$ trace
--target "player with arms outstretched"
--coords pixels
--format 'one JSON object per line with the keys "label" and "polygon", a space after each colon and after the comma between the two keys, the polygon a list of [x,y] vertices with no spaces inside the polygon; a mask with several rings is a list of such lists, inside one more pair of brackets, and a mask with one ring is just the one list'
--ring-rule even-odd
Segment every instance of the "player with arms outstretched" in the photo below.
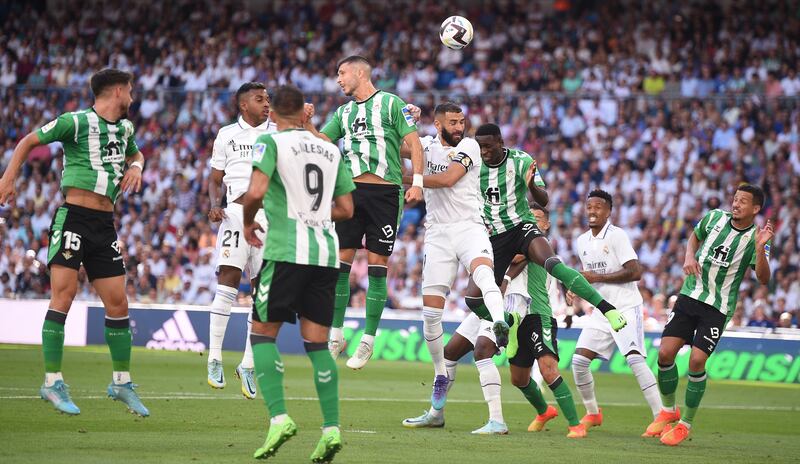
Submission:
{"label": "player with arms outstretched", "polygon": [[426,161],[426,174],[423,179],[425,189],[426,215],[422,293],[423,297],[423,332],[434,366],[435,376],[431,401],[433,413],[427,413],[417,418],[407,419],[402,423],[408,427],[438,426],[443,423],[443,417],[438,412],[444,407],[450,377],[449,372],[455,370],[455,361],[474,348],[476,361],[484,394],[492,412],[489,423],[474,433],[507,433],[500,404],[500,374],[491,359],[497,349],[493,337],[477,336],[482,322],[476,317],[469,318],[461,332],[468,335],[455,335],[448,344],[450,357],[446,355],[443,340],[442,316],[447,296],[456,277],[460,264],[468,270],[480,287],[489,308],[498,319],[503,321],[503,302],[501,293],[494,279],[492,247],[481,217],[482,201],[478,187],[481,162],[479,145],[472,139],[463,137],[466,120],[461,108],[456,104],[448,102],[437,106],[434,111],[437,137],[426,137],[422,139]]}
{"label": "player with arms outstretched", "polygon": [[689,368],[684,410],[677,425],[664,424],[660,442],[674,447],[688,438],[695,415],[705,391],[707,379],[705,368],[707,360],[716,347],[724,329],[734,313],[739,295],[739,288],[749,267],[754,270],[758,281],[765,286],[770,281],[769,253],[770,241],[773,236],[773,228],[769,219],[763,229],[758,229],[753,222],[763,207],[765,196],[761,187],[743,183],[734,193],[731,212],[716,209],[708,212],[696,226],[688,241],[683,269],[687,276],[662,335],[658,358],[658,384],[664,406],[663,417],[678,417],[675,394],[678,383],[678,371],[674,362],[678,352],[685,344],[691,345]]}
{"label": "player with arms outstretched", "polygon": [[245,236],[250,245],[260,248],[263,244],[257,233],[262,228],[255,220],[256,213],[263,204],[269,226],[261,269],[257,277],[251,337],[258,383],[271,418],[269,431],[264,445],[255,452],[254,457],[265,458],[273,455],[283,443],[297,432],[296,423],[288,416],[284,398],[284,366],[277,348],[276,339],[283,322],[294,323],[300,316],[300,333],[312,364],[314,380],[323,415],[322,436],[311,456],[312,462],[329,462],[342,446],[339,423],[338,380],[337,366],[328,349],[327,343],[334,305],[334,294],[338,273],[338,239],[333,222],[352,218],[353,206],[350,192],[355,188],[337,147],[302,129],[305,121],[303,92],[293,86],[280,86],[273,94],[270,117],[277,125],[278,133],[259,136],[253,148],[253,172],[243,205]]}
{"label": "player with arms outstretched", "polygon": [[[562,263],[553,251],[551,245],[537,226],[535,218],[531,212],[527,196],[529,192],[536,203],[546,207],[548,199],[543,180],[532,157],[523,151],[504,147],[499,127],[494,124],[484,124],[477,129],[475,137],[481,148],[482,165],[480,172],[480,189],[484,200],[483,217],[490,230],[490,237],[494,254],[494,271],[496,284],[500,284],[515,255],[520,254],[544,268],[567,288],[585,299],[602,311],[609,320],[614,330],[618,330],[627,325],[624,317],[593,288],[580,273]],[[466,302],[468,307],[483,319],[495,321],[493,328],[499,347],[508,344],[507,354],[510,359],[516,354],[516,337],[513,332],[518,328],[519,314],[513,313],[506,316],[506,322],[498,321],[487,309],[478,286],[471,278],[467,291]],[[501,322],[507,326],[502,330]]]}
{"label": "player with arms outstretched", "polygon": [[364,334],[353,355],[347,362],[347,366],[354,369],[363,368],[372,355],[374,339],[387,298],[386,276],[388,259],[392,253],[402,211],[404,197],[401,190],[402,174],[400,148],[404,142],[409,148],[414,177],[412,187],[405,192],[405,202],[422,201],[422,148],[413,117],[403,101],[395,95],[375,88],[371,80],[371,64],[362,56],[351,56],[340,61],[337,68],[338,82],[344,93],[355,99],[338,108],[331,119],[318,133],[309,120],[305,128],[328,141],[344,140],[344,157],[356,186],[353,198],[355,209],[353,218],[336,226],[341,248],[339,256],[342,263],[336,290],[336,308],[329,348],[335,359],[344,347],[342,328],[346,309],[350,296],[349,275],[356,251],[365,239],[368,256],[368,287],[366,297],[366,318]]}
{"label": "player with arms outstretched", "polygon": [[585,211],[590,229],[578,237],[575,250],[582,263],[584,276],[603,297],[619,308],[629,324],[619,331],[612,330],[607,320],[594,310],[579,337],[572,361],[572,369],[576,385],[587,411],[581,422],[588,427],[602,425],[603,417],[595,396],[594,381],[590,367],[591,361],[597,357],[610,361],[616,346],[625,357],[656,420],[649,425],[643,436],[659,436],[664,418],[658,418],[662,406],[654,374],[647,365],[645,355],[642,298],[636,283],[641,278],[642,270],[638,258],[625,231],[609,222],[614,200],[609,193],[599,189],[590,192],[585,203]]}
{"label": "player with arms outstretched", "polygon": [[132,341],[125,288],[125,268],[113,218],[114,204],[121,192],[135,192],[140,190],[144,158],[135,141],[135,129],[126,116],[132,101],[132,74],[114,69],[103,69],[89,79],[95,102],[91,108],[63,114],[38,130],[25,136],[16,147],[9,165],[0,182],[0,206],[10,202],[15,194],[15,182],[22,165],[33,147],[58,141],[62,143],[65,157],[61,185],[66,198],[64,204],[58,208],[51,224],[49,235],[48,264],[52,294],[42,330],[42,344],[45,368],[45,380],[39,394],[63,413],[74,415],[81,412],[71,399],[61,371],[64,341],[64,328],[67,316],[78,289],[78,272],[82,264],[105,309],[105,338],[110,350],[113,369],[112,381],[106,390],[110,397],[125,403],[130,411],[142,416],[148,416],[149,412],[135,393],[130,374],[131,347]]}
{"label": "player with arms outstretched", "polygon": [[[257,137],[263,134],[275,132],[276,126],[269,118],[269,101],[265,86],[256,82],[248,82],[239,87],[235,96],[239,113],[237,122],[221,128],[214,142],[209,183],[209,194],[212,206],[208,216],[211,222],[221,222],[217,242],[217,283],[215,295],[210,311],[210,334],[207,383],[214,388],[224,388],[226,384],[222,362],[222,346],[232,306],[237,296],[242,273],[246,272],[254,286],[254,280],[260,266],[263,250],[250,245],[245,241],[243,231],[242,208],[243,196],[248,187],[252,170],[252,147]],[[236,377],[240,377],[242,394],[250,400],[256,397],[252,349],[249,339],[249,328],[253,320],[249,317],[245,351],[241,362],[235,370]],[[259,209],[255,219],[265,230],[267,226],[263,210]],[[221,183],[225,186],[223,191],[227,198],[227,207],[222,208]]]}

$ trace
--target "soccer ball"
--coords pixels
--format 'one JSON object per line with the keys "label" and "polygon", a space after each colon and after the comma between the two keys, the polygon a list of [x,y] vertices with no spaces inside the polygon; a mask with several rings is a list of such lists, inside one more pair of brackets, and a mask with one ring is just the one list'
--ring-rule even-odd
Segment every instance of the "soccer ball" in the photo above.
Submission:
{"label": "soccer ball", "polygon": [[451,49],[458,50],[464,48],[470,43],[473,37],[473,27],[469,20],[461,16],[450,16],[441,25],[439,34],[441,42],[447,47]]}

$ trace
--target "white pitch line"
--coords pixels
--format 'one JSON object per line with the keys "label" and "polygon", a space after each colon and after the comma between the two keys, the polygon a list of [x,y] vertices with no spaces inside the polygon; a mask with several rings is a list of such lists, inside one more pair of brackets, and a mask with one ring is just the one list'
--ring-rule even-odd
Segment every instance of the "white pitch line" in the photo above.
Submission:
{"label": "white pitch line", "polygon": [[[242,396],[226,395],[210,395],[199,393],[183,394],[141,395],[140,397],[145,400],[242,400]],[[703,405],[703,409],[734,410],[761,410],[787,412],[800,411],[800,407],[786,406],[758,406],[736,405]],[[429,399],[416,399],[408,398],[404,399],[357,397],[344,397],[339,400],[345,402],[429,403]],[[604,402],[604,406],[623,407],[645,407],[645,403],[613,402]],[[0,395],[0,400],[22,399],[24,400],[41,398],[35,395]],[[464,404],[485,404],[484,400],[460,399],[448,399],[447,403]],[[106,399],[107,395],[74,395],[75,399]],[[318,397],[285,397],[289,401],[318,401]],[[530,404],[526,401],[511,400],[502,402],[508,404]]]}

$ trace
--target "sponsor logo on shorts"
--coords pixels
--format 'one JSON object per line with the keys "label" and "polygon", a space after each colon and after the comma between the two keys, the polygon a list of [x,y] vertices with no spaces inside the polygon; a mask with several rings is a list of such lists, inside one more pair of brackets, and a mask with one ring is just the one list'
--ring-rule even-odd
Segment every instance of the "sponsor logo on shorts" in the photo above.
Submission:
{"label": "sponsor logo on shorts", "polygon": [[63,251],[62,255],[66,260],[70,260],[74,255],[69,251],[68,250],[64,252]]}
{"label": "sponsor logo on shorts", "polygon": [[115,241],[111,243],[112,250],[113,248],[115,252],[119,254],[121,253],[121,246],[119,241]]}
{"label": "sponsor logo on shorts", "polygon": [[394,232],[393,228],[390,224],[386,224],[388,225],[383,226],[381,230],[387,239],[393,236]]}

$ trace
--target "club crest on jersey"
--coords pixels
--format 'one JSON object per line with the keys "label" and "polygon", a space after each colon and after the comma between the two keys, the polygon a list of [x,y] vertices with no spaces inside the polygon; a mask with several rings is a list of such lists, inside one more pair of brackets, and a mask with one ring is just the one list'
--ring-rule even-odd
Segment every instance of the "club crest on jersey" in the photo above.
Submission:
{"label": "club crest on jersey", "polygon": [[607,245],[604,245],[603,250],[603,251],[605,254],[609,254],[609,249]]}
{"label": "club crest on jersey", "polygon": [[252,153],[253,163],[259,163],[262,161],[266,148],[266,144],[262,143],[257,143],[253,146]]}

